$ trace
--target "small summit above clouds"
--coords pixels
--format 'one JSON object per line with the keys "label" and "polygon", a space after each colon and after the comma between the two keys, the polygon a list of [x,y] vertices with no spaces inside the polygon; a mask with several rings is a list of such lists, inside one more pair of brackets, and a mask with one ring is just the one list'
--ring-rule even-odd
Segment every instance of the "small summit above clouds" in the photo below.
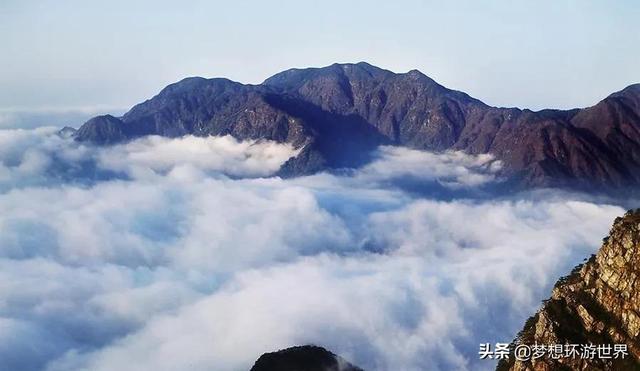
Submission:
{"label": "small summit above clouds", "polygon": [[363,371],[362,369],[355,366],[329,351],[321,347],[309,345],[284,349],[276,352],[263,354],[249,371]]}
{"label": "small summit above clouds", "polygon": [[187,135],[207,136],[231,135],[241,140],[264,139],[289,143],[300,150],[299,155],[283,166],[281,176],[295,176],[315,173],[321,170],[358,167],[371,160],[370,152],[380,145],[393,145],[433,151],[460,150],[470,154],[492,154],[504,164],[500,175],[510,180],[516,188],[527,187],[567,186],[590,190],[628,187],[640,184],[640,85],[636,84],[611,95],[592,107],[582,109],[537,111],[491,107],[464,93],[446,88],[418,70],[396,73],[361,62],[353,64],[335,64],[320,68],[290,69],[272,76],[259,85],[245,85],[225,79],[188,78],[168,86],[153,98],[135,106],[122,117],[100,116],[86,122],[77,133],[76,140],[107,144],[116,143],[151,134],[172,137]]}
{"label": "small summit above clouds", "polygon": [[120,119],[110,115],[101,115],[93,118],[88,121],[77,130],[76,134],[76,138],[82,138],[86,141],[92,142],[98,144],[111,144],[123,141],[129,137],[125,132],[126,128],[124,124]]}
{"label": "small summit above clouds", "polygon": [[58,132],[59,135],[64,138],[70,138],[74,136],[76,134],[77,130],[74,128],[67,126],[66,126],[61,129]]}

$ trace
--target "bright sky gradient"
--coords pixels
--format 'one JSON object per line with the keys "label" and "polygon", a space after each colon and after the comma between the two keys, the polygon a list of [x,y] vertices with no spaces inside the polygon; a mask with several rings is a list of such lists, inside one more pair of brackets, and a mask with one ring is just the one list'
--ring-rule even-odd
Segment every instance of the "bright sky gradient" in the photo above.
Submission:
{"label": "bright sky gradient", "polygon": [[492,105],[538,109],[546,107],[563,108],[590,106],[610,93],[640,81],[640,4],[636,1],[423,1],[409,0],[380,2],[335,0],[315,1],[166,1],[162,0],[90,2],[77,0],[1,0],[0,8],[0,110],[63,110],[116,111],[151,97],[166,85],[187,76],[226,77],[245,83],[258,83],[274,73],[291,67],[322,66],[337,62],[365,61],[398,72],[416,68],[448,87],[464,91]]}

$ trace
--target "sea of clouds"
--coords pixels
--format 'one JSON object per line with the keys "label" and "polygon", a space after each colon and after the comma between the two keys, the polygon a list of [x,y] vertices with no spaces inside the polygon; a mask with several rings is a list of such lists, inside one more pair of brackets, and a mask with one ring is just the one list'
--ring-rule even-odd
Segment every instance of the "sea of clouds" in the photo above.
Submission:
{"label": "sea of clouds", "polygon": [[290,146],[268,142],[240,142],[230,137],[173,139],[150,137],[101,149],[59,136],[56,128],[0,129],[0,370],[248,370],[261,353],[310,342],[325,347],[368,370],[474,370],[495,368],[493,361],[477,360],[478,344],[510,341],[547,296],[554,282],[597,249],[615,217],[625,210],[613,202],[549,189],[500,197],[490,190],[502,183],[496,174],[501,164],[489,156],[469,156],[455,151],[437,154],[393,147],[380,147],[373,162],[360,169],[284,180],[272,175],[296,150]]}

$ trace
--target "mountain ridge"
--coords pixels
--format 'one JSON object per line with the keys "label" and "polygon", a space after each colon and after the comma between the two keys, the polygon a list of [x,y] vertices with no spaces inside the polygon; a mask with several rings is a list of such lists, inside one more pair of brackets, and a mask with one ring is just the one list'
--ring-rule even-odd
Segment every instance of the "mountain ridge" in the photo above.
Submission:
{"label": "mountain ridge", "polygon": [[260,84],[248,85],[221,78],[190,77],[169,85],[152,98],[135,106],[121,117],[99,116],[88,121],[76,132],[76,140],[103,144],[112,144],[151,134],[173,137],[189,134],[200,136],[229,134],[239,139],[265,139],[289,143],[300,149],[300,154],[283,165],[279,176],[304,175],[327,169],[358,166],[368,161],[368,154],[379,145],[386,144],[433,151],[460,150],[470,154],[490,153],[505,164],[500,175],[524,187],[555,186],[602,187],[617,188],[640,184],[640,84],[634,84],[605,98],[593,106],[581,109],[532,111],[527,109],[492,107],[465,93],[447,88],[417,70],[395,73],[363,62],[314,68],[290,69],[273,75]]}

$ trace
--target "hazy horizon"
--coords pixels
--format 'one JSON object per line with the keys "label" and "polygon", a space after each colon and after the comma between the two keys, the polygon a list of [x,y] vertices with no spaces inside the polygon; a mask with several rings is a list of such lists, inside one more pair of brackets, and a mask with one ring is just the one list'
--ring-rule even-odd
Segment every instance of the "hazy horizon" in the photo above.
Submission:
{"label": "hazy horizon", "polygon": [[132,4],[122,1],[89,5],[79,1],[11,1],[0,3],[0,41],[7,51],[0,61],[0,111],[87,110],[111,112],[107,107],[127,108],[154,95],[165,86],[188,76],[225,77],[235,81],[255,84],[278,72],[291,68],[316,67],[339,63],[363,61],[398,73],[417,69],[448,88],[464,91],[490,105],[533,109],[585,107],[640,80],[639,62],[640,26],[636,20],[640,15],[640,6],[630,1],[603,4],[595,2],[553,1],[531,4],[494,1],[479,4],[467,1],[443,4],[430,1],[406,1],[373,5],[360,1],[345,3],[335,1],[302,4],[288,0],[265,4],[258,2],[235,4],[194,1],[179,4],[143,1]]}

